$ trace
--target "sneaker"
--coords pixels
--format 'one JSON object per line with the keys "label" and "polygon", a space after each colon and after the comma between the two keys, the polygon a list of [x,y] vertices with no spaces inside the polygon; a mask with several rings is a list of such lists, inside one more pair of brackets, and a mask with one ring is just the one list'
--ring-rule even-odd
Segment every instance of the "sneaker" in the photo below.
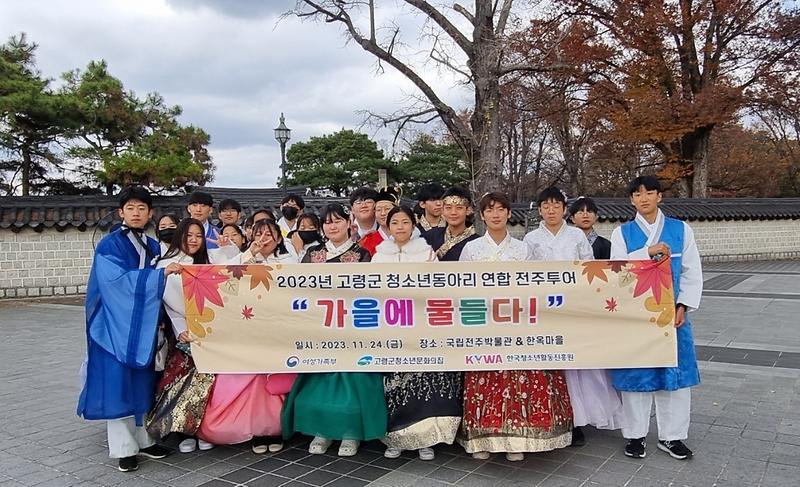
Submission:
{"label": "sneaker", "polygon": [[472,453],[472,458],[478,460],[487,460],[490,458],[491,454],[487,451],[478,451],[480,452],[476,452]]}
{"label": "sneaker", "polygon": [[138,469],[138,461],[135,455],[128,457],[120,458],[119,460],[118,467],[119,471],[124,472],[130,472],[134,471]]}
{"label": "sneaker", "polygon": [[628,439],[625,449],[624,454],[629,457],[636,458],[644,458],[646,455],[646,445],[645,438],[639,438],[635,439]]}
{"label": "sneaker", "polygon": [[393,459],[399,458],[402,452],[402,449],[393,447],[387,447],[384,453],[384,457],[386,458]]}
{"label": "sneaker", "polygon": [[216,446],[214,444],[207,442],[201,439],[198,439],[198,448],[202,451],[207,451],[212,449]]}
{"label": "sneaker", "polygon": [[518,462],[524,460],[524,453],[516,452],[507,452],[505,455],[507,461],[512,462]]}
{"label": "sneaker", "polygon": [[574,427],[572,431],[572,441],[570,446],[574,447],[578,447],[586,445],[586,440],[583,432],[581,427]]}
{"label": "sneaker", "polygon": [[693,457],[693,452],[683,444],[681,440],[675,440],[673,441],[658,441],[657,448],[669,454],[673,458],[680,460],[684,460]]}
{"label": "sneaker", "polygon": [[173,452],[168,449],[155,444],[149,447],[140,449],[139,452],[140,455],[153,459],[160,459],[164,458]]}
{"label": "sneaker", "polygon": [[418,453],[419,459],[423,461],[430,461],[435,459],[435,452],[433,448],[427,447],[425,448],[419,448]]}
{"label": "sneaker", "polygon": [[189,453],[194,452],[197,448],[197,441],[193,438],[187,438],[179,443],[178,449],[182,453]]}

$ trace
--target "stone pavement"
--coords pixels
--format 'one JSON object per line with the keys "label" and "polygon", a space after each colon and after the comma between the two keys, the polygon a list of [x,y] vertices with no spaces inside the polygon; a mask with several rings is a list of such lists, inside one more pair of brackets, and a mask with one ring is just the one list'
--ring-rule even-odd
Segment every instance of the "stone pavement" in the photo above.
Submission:
{"label": "stone pavement", "polygon": [[500,454],[487,461],[474,461],[457,447],[438,447],[435,461],[423,462],[410,455],[393,460],[384,459],[380,443],[365,444],[356,458],[341,459],[333,455],[311,456],[306,453],[308,438],[298,438],[277,455],[253,455],[247,445],[219,447],[207,452],[174,454],[162,460],[142,460],[138,472],[121,473],[107,456],[104,424],[79,420],[74,411],[79,388],[77,371],[84,353],[83,309],[75,303],[0,301],[0,486],[226,486],[242,485],[255,486],[491,486],[759,486],[772,487],[800,485],[800,262],[712,264],[705,267],[706,291],[701,309],[692,315],[704,383],[694,389],[689,445],[697,454],[691,461],[677,462],[655,448],[655,436],[648,437],[648,456],[637,462],[622,455],[623,442],[618,432],[587,431],[587,446],[527,456],[525,462],[509,463]]}

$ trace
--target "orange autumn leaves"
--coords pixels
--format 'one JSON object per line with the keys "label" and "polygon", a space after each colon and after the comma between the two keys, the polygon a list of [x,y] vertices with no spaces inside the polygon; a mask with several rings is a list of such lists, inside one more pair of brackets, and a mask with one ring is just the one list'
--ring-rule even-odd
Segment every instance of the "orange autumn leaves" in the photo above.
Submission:
{"label": "orange autumn leaves", "polygon": [[[609,277],[607,271],[618,274],[620,287],[626,286],[630,283],[634,282],[633,297],[638,297],[649,293],[653,294],[645,299],[645,307],[648,311],[659,314],[654,320],[658,326],[663,327],[672,321],[674,314],[674,299],[672,289],[672,281],[670,263],[668,259],[658,261],[588,261],[581,264],[583,268],[582,274],[590,285],[596,279],[600,281],[608,282]],[[614,298],[610,298],[605,309],[609,311],[616,311],[617,303]]]}
{"label": "orange autumn leaves", "polygon": [[[224,307],[224,301],[220,293],[220,287],[233,279],[240,280],[245,276],[250,275],[250,290],[254,289],[260,285],[269,291],[273,277],[271,273],[272,267],[260,264],[252,265],[238,265],[224,266],[202,265],[185,268],[182,277],[185,302],[185,314],[189,331],[196,337],[201,338],[205,337],[212,330],[206,325],[214,320],[215,314],[213,309],[207,306],[207,302],[220,307]],[[231,288],[235,290],[238,295],[238,285]]]}

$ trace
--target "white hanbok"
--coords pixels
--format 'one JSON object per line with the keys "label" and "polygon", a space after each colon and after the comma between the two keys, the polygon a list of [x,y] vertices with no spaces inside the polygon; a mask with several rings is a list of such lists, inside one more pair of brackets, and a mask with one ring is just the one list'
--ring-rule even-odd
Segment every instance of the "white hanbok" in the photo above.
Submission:
{"label": "white hanbok", "polygon": [[[603,369],[586,369],[582,370],[564,370],[574,416],[575,427],[590,425],[600,429],[619,429],[625,426],[625,415],[620,393],[614,389],[608,372]],[[584,232],[563,222],[561,227],[555,235],[541,222],[539,228],[528,233],[524,240],[532,250],[533,260],[555,261],[594,260],[593,250]]]}

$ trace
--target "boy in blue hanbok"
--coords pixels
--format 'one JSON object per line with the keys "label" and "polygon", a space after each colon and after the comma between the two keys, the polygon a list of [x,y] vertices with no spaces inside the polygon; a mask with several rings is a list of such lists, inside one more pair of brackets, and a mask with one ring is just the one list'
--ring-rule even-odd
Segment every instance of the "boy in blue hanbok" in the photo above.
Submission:
{"label": "boy in blue hanbok", "polygon": [[158,242],[142,233],[153,213],[151,196],[145,188],[129,186],[120,193],[119,213],[124,223],[100,241],[96,249],[88,285],[85,305],[86,315],[87,355],[85,363],[85,378],[76,414],[88,420],[107,420],[109,457],[119,459],[119,470],[128,472],[138,469],[137,454],[153,458],[163,458],[169,451],[157,445],[144,429],[142,421],[153,405],[156,379],[154,364],[158,326],[166,275],[179,273],[182,266],[175,264],[163,269],[154,268],[160,250]]}
{"label": "boy in blue hanbok", "polygon": [[701,298],[703,282],[700,257],[691,227],[682,221],[666,217],[659,208],[663,193],[658,179],[652,176],[642,176],[634,179],[627,188],[637,212],[635,219],[615,229],[611,238],[611,260],[648,259],[658,260],[670,257],[675,305],[675,326],[677,330],[678,367],[612,370],[613,384],[621,393],[627,424],[623,429],[623,435],[627,440],[625,455],[635,458],[643,458],[646,454],[645,438],[649,430],[651,406],[654,401],[658,430],[658,448],[676,459],[683,460],[692,457],[692,451],[682,443],[688,436],[690,420],[690,388],[700,383],[691,327],[686,312],[697,309]]}

